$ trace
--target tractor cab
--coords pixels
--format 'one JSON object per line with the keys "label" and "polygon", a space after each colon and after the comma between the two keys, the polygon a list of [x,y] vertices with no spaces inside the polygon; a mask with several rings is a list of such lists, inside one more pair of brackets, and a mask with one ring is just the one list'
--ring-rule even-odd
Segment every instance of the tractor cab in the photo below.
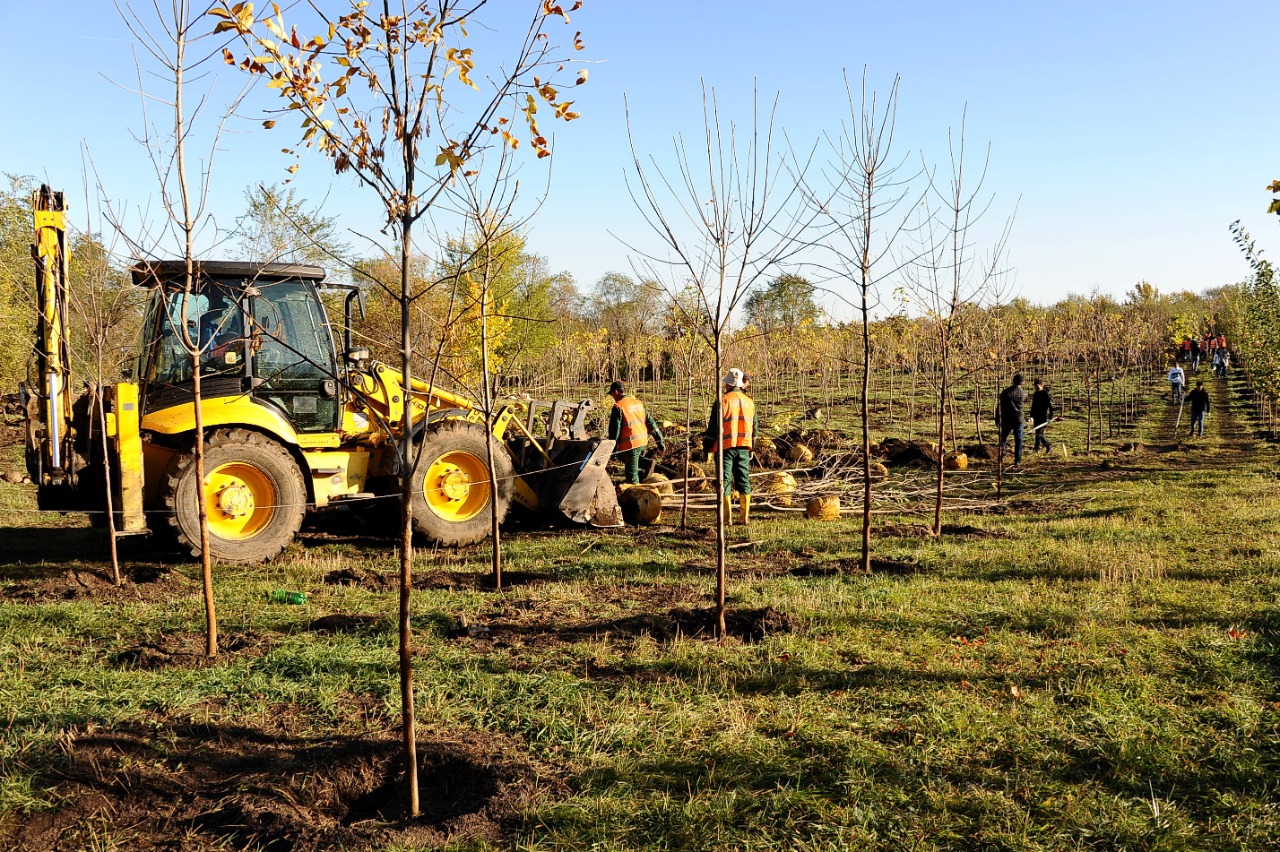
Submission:
{"label": "tractor cab", "polygon": [[317,288],[326,275],[321,268],[306,265],[196,262],[190,291],[186,287],[186,264],[182,261],[141,262],[130,269],[135,285],[152,288],[135,375],[144,415],[193,403],[194,371],[199,368],[203,400],[238,397],[272,408],[285,418],[298,433],[332,432],[339,426],[339,373],[331,328]]}

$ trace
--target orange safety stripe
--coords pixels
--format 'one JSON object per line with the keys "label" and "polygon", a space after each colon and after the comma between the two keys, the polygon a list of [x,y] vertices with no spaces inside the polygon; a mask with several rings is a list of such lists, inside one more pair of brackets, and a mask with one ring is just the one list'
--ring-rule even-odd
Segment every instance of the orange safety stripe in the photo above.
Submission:
{"label": "orange safety stripe", "polygon": [[646,425],[646,411],[639,399],[635,397],[626,397],[614,403],[622,411],[622,426],[616,447],[616,451],[625,451],[648,446],[648,435]]}
{"label": "orange safety stripe", "polygon": [[752,426],[755,415],[754,402],[742,392],[735,390],[724,395],[721,401],[722,423],[722,444],[725,449],[740,447],[751,448],[753,444]]}

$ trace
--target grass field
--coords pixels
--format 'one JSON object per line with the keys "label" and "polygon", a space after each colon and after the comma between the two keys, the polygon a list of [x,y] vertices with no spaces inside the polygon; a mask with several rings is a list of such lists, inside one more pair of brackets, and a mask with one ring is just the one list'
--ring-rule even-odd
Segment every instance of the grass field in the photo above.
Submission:
{"label": "grass field", "polygon": [[[613,532],[514,531],[505,539],[507,590],[487,591],[487,550],[419,551],[413,608],[424,818],[403,821],[398,796],[395,553],[343,516],[317,516],[283,559],[264,567],[216,569],[224,653],[204,660],[198,570],[147,543],[129,542],[126,585],[109,584],[98,535],[74,517],[34,514],[32,486],[0,485],[0,844],[13,849],[510,849],[535,850],[1270,849],[1280,836],[1280,572],[1278,450],[1260,441],[1226,381],[1211,381],[1215,404],[1204,439],[1188,439],[1154,380],[1145,416],[1130,435],[1089,456],[1070,420],[1053,434],[1071,453],[1029,458],[982,511],[950,514],[941,539],[923,533],[924,515],[877,516],[877,571],[857,574],[860,518],[809,522],[797,513],[758,513],[730,558],[731,639],[711,639],[707,609],[714,586],[708,513],[694,515],[691,530],[662,526]],[[989,467],[955,477],[969,493],[993,493]],[[267,602],[275,588],[307,592],[303,607]],[[894,471],[898,483],[926,474]]]}

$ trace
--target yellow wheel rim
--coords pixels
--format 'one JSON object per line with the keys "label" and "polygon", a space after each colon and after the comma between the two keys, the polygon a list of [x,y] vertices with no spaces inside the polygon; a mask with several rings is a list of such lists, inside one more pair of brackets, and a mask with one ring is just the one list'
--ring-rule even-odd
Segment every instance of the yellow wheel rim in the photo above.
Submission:
{"label": "yellow wheel rim", "polygon": [[274,515],[278,496],[273,483],[258,467],[241,462],[232,462],[217,467],[205,477],[204,497],[206,505],[210,533],[224,539],[242,540],[254,537],[266,526]]}
{"label": "yellow wheel rim", "polygon": [[466,521],[476,516],[488,502],[491,492],[487,466],[484,460],[469,452],[457,451],[443,454],[432,462],[427,471],[423,482],[424,496],[428,506],[435,514],[444,519],[459,522]]}

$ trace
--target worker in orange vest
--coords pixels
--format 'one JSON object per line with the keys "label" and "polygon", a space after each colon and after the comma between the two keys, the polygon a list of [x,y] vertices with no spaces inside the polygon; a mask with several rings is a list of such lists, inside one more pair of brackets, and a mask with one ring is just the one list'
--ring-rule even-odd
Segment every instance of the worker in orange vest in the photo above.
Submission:
{"label": "worker in orange vest", "polygon": [[703,437],[704,448],[710,454],[718,445],[723,448],[724,466],[722,489],[726,521],[731,524],[731,487],[740,494],[740,509],[739,524],[749,524],[751,486],[749,472],[752,448],[757,430],[757,420],[754,402],[745,392],[747,380],[742,370],[733,367],[723,378],[724,395],[713,405],[707,429]]}
{"label": "worker in orange vest", "polygon": [[649,415],[642,402],[632,395],[627,395],[623,382],[615,381],[609,387],[609,394],[615,401],[611,410],[607,436],[616,442],[615,453],[623,462],[625,483],[640,484],[640,458],[649,443],[650,435],[659,453],[665,449],[664,438],[655,420]]}

